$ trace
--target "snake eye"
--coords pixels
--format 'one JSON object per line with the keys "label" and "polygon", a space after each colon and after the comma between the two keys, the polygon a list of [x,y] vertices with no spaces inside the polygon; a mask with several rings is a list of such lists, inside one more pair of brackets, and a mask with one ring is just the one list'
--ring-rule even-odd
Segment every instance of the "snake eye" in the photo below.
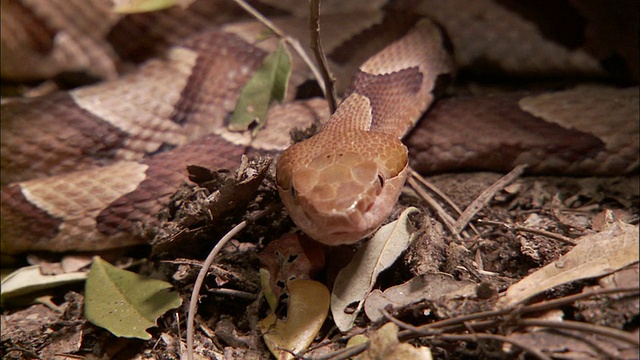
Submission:
{"label": "snake eye", "polygon": [[376,193],[379,195],[381,193],[384,186],[385,180],[383,176],[379,174],[378,174],[377,178],[378,182],[378,186],[376,188]]}
{"label": "snake eye", "polygon": [[293,199],[296,199],[297,197],[297,192],[294,187],[293,184],[290,187],[290,192]]}

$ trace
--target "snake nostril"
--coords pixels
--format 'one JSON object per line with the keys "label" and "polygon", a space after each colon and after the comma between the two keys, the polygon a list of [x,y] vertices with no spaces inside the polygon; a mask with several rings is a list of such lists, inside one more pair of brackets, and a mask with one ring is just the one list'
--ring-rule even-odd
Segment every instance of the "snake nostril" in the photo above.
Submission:
{"label": "snake nostril", "polygon": [[373,207],[375,203],[376,202],[371,202],[367,207],[365,210],[365,212],[369,212]]}

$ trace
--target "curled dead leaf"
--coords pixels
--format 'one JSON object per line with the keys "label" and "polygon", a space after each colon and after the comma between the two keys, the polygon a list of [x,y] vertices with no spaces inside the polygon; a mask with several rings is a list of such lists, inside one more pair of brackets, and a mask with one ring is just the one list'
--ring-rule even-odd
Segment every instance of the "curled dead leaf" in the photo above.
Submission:
{"label": "curled dead leaf", "polygon": [[289,295],[289,300],[287,316],[287,320],[279,320],[274,313],[259,322],[259,328],[264,332],[263,339],[272,353],[278,360],[286,360],[293,359],[291,352],[297,353],[307,348],[312,342],[325,320],[328,313],[330,297],[328,289],[322,284],[316,281],[304,279],[298,279],[287,282],[287,288]]}
{"label": "curled dead leaf", "polygon": [[406,250],[413,238],[410,227],[408,215],[419,210],[413,207],[405,210],[397,220],[384,226],[358,250],[350,263],[340,271],[336,278],[331,298],[331,309],[334,320],[338,328],[344,332],[349,330],[353,325],[356,318],[364,303],[364,299],[373,287],[379,274],[393,264],[400,255]]}

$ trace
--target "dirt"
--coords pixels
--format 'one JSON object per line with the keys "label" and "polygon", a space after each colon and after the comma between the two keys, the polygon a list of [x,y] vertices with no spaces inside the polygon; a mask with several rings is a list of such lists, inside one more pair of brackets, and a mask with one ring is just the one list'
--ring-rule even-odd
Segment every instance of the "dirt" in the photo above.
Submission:
{"label": "dirt", "polygon": [[[515,311],[492,317],[482,312],[499,310],[497,303],[508,287],[570,251],[581,236],[599,231],[607,215],[631,224],[639,223],[639,176],[607,178],[532,177],[523,176],[496,192],[488,205],[481,208],[471,222],[476,230],[466,227],[457,237],[449,232],[432,207],[408,188],[403,194],[395,215],[408,206],[416,206],[421,210],[411,218],[416,236],[409,248],[376,281],[374,289],[385,290],[418,276],[442,274],[457,282],[468,281],[476,285],[472,295],[441,300],[425,300],[389,310],[390,315],[414,328],[449,319],[453,325],[439,329],[440,333],[422,336],[409,328],[400,333],[400,338],[416,346],[428,346],[435,358],[443,359],[536,357],[509,342],[479,334],[506,337],[558,359],[618,358],[631,359],[638,357],[637,347],[611,335],[595,334],[592,327],[570,329],[538,328],[514,325],[513,319],[560,319],[617,330],[637,337],[640,326],[638,293],[610,293],[561,303],[563,298],[592,290],[631,287],[638,285],[638,264],[599,278],[578,280],[552,288],[532,299],[531,304],[556,299],[559,304],[542,312],[520,315]],[[180,231],[177,247],[182,249],[179,257],[165,250],[152,256],[150,261],[133,269],[138,273],[160,275],[176,288],[183,300],[181,307],[164,315],[150,332],[154,338],[147,341],[117,337],[87,321],[82,312],[82,286],[58,288],[48,303],[4,309],[2,320],[2,351],[4,359],[40,358],[45,359],[81,358],[90,359],[176,359],[184,352],[185,322],[192,285],[206,252],[229,227],[243,219],[254,219],[250,226],[226,246],[210,271],[202,291],[196,319],[195,350],[199,358],[271,358],[256,324],[270,312],[261,291],[259,253],[271,242],[283,235],[290,223],[281,207],[271,206],[276,196],[269,173],[260,188],[253,188],[249,201],[218,219],[214,227],[203,219],[187,222],[176,218],[176,208],[166,219],[190,231]],[[493,173],[464,173],[431,177],[427,180],[444,193],[463,210],[482,192],[503,175]],[[359,333],[371,333],[383,323],[373,322],[362,312],[346,335],[337,330],[329,315],[305,358],[326,357],[344,347],[349,337]],[[357,246],[325,249],[325,265],[310,276],[331,288],[335,275],[349,260]],[[184,188],[181,198],[174,198],[174,204],[194,201],[194,192]],[[486,322],[480,325],[471,321],[473,313]],[[441,205],[450,216],[458,217],[449,206]],[[212,194],[223,181],[207,190],[205,195]],[[286,314],[286,305],[280,304],[279,315]]]}

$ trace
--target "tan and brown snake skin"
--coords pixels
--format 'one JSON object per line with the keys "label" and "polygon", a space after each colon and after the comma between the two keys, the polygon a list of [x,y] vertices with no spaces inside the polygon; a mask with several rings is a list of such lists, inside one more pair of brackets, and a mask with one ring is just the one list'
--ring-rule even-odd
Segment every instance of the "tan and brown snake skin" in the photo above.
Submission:
{"label": "tan and brown snake skin", "polygon": [[438,76],[452,73],[453,63],[447,50],[443,48],[443,40],[439,31],[431,22],[422,21],[400,40],[392,44],[363,64],[354,78],[348,95],[319,133],[310,139],[293,145],[282,154],[277,165],[277,183],[280,196],[294,222],[306,233],[316,240],[329,245],[350,244],[358,241],[377,229],[390,213],[399,196],[408,174],[408,151],[400,140],[433,101],[433,92]]}
{"label": "tan and brown snake skin", "polygon": [[[195,164],[213,168],[235,168],[242,154],[277,154],[289,146],[289,128],[309,126],[314,120],[328,118],[327,106],[321,99],[299,100],[271,108],[265,128],[256,138],[226,130],[225,120],[234,107],[240,89],[276,42],[255,42],[263,29],[254,23],[237,23],[209,29],[213,23],[238,16],[238,11],[218,1],[199,0],[188,8],[128,16],[109,14],[109,0],[95,0],[100,6],[89,7],[82,0],[39,2],[2,1],[3,79],[41,78],[82,70],[111,81],[40,97],[8,100],[2,106],[2,250],[5,254],[32,251],[92,251],[142,243],[147,240],[135,234],[141,223],[154,223],[154,215],[186,179],[186,165]],[[283,201],[290,208],[295,202],[302,210],[290,210],[295,222],[313,237],[328,244],[353,243],[376,228],[393,205],[406,176],[406,148],[399,140],[431,103],[438,76],[449,72],[447,52],[436,30],[423,20],[408,36],[361,66],[347,97],[319,135],[286,151],[278,165],[278,183]],[[480,169],[507,171],[517,164],[528,163],[532,172],[578,175],[603,175],[636,173],[638,168],[638,87],[583,85],[566,90],[449,97],[436,103],[403,141],[409,149],[408,164],[425,173]],[[529,72],[553,56],[550,73],[573,72],[601,78],[606,71],[584,51],[569,51],[543,42],[530,24],[489,1],[478,1],[455,18],[456,1],[444,5],[426,1],[410,8],[411,12],[433,18],[444,27],[454,45],[457,66],[465,68],[480,51],[488,58],[506,59],[506,72]],[[329,53],[355,52],[355,58],[364,56],[349,47],[372,35],[366,29],[385,20],[378,12],[327,16],[343,26],[340,31],[328,26],[325,36]],[[164,54],[115,79],[119,68],[142,59],[135,46],[122,41],[123,37],[136,38],[136,29],[157,37],[145,52]],[[492,36],[508,50],[496,53],[470,41],[490,22],[518,30],[509,34],[499,27]],[[69,25],[73,19],[110,19],[84,34]],[[532,54],[510,56],[508,48],[522,45],[525,37],[532,53],[545,53],[538,61]],[[285,19],[279,22],[288,32],[306,28],[304,21]],[[308,73],[299,66],[292,76],[292,89],[305,81]],[[508,69],[520,61],[526,70]],[[6,49],[15,49],[15,58],[8,57]],[[352,182],[334,181],[342,175]],[[45,74],[28,71],[45,68]]]}

